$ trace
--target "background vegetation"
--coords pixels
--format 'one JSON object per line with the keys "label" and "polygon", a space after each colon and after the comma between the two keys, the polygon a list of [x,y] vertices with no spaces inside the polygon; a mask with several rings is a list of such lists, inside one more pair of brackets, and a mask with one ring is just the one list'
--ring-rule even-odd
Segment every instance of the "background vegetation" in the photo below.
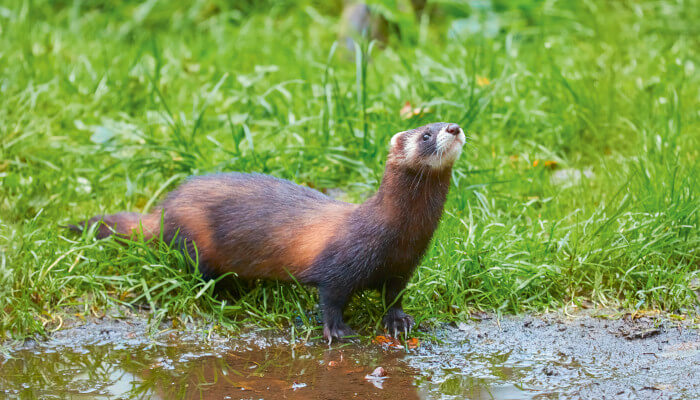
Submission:
{"label": "background vegetation", "polygon": [[[97,214],[123,210],[146,211],[188,175],[222,171],[258,171],[341,194],[345,200],[360,201],[378,187],[389,138],[395,132],[436,121],[458,122],[469,132],[470,144],[457,164],[445,214],[432,246],[407,290],[407,309],[421,321],[449,321],[467,318],[472,310],[523,312],[575,304],[691,312],[697,304],[700,201],[697,178],[700,148],[699,2],[695,1],[515,1],[429,1],[421,14],[398,8],[393,1],[374,1],[373,8],[395,23],[384,44],[362,43],[360,52],[348,51],[338,37],[342,4],[317,1],[241,2],[197,0],[189,4],[159,0],[141,2],[17,0],[0,5],[0,337],[20,338],[61,328],[67,320],[118,312],[121,304],[146,307],[154,320],[207,321],[229,329],[246,323],[287,328],[312,336],[320,335],[314,312],[315,290],[267,282],[225,295],[185,270],[181,257],[166,246],[135,242],[125,247],[67,231],[60,226]],[[383,310],[376,294],[364,293],[351,303],[349,323],[371,334]],[[406,103],[424,111],[401,116]]]}

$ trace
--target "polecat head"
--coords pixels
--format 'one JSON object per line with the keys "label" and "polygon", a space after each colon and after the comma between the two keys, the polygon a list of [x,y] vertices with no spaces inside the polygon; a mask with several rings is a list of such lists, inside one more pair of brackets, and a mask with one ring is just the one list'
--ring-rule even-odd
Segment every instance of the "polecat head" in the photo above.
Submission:
{"label": "polecat head", "polygon": [[417,169],[428,167],[434,170],[440,170],[451,167],[460,155],[466,140],[463,130],[457,124],[438,122],[395,134],[391,140],[391,147],[389,157],[389,161],[408,168]]}

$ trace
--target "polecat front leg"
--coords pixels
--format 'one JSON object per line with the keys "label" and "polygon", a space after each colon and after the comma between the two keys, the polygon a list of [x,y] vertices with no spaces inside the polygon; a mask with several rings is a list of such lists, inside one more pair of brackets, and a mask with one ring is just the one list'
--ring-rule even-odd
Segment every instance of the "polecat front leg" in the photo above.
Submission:
{"label": "polecat front leg", "polygon": [[334,338],[342,338],[346,336],[351,336],[356,334],[343,320],[343,311],[352,292],[346,288],[322,286],[319,289],[319,293],[323,316],[324,331],[324,337],[330,344]]}
{"label": "polecat front leg", "polygon": [[383,319],[383,324],[389,333],[393,333],[396,338],[402,331],[406,336],[411,329],[415,325],[413,317],[403,311],[402,302],[402,292],[408,281],[404,279],[394,278],[387,281],[385,285],[384,296],[385,304],[391,305],[387,311]]}

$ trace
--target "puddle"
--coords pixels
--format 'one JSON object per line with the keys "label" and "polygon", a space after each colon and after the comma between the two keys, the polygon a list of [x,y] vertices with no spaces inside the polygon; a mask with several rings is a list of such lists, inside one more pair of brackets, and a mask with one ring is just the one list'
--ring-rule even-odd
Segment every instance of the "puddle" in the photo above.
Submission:
{"label": "puddle", "polygon": [[[492,319],[442,329],[435,333],[435,340],[422,342],[419,348],[408,352],[374,345],[351,344],[329,348],[320,344],[293,344],[280,337],[249,332],[234,338],[213,337],[208,340],[193,334],[171,331],[148,337],[144,321],[98,321],[60,332],[46,342],[27,342],[0,355],[0,398],[63,398],[86,399],[136,398],[175,399],[344,399],[348,398],[425,399],[670,398],[700,398],[700,341],[697,331],[688,326],[655,324],[656,335],[640,339],[627,339],[624,333],[631,329],[649,329],[643,322],[607,321],[588,317],[565,321],[558,317],[515,317],[496,321]],[[386,378],[366,379],[380,365],[388,373]]]}
{"label": "puddle", "polygon": [[[12,358],[4,360],[0,369],[0,392],[10,397],[29,398],[48,396],[79,398],[151,398],[162,399],[185,398],[237,399],[242,398],[285,398],[292,399],[323,398],[368,398],[385,397],[390,392],[390,398],[403,399],[418,398],[414,378],[419,373],[402,360],[405,353],[396,350],[386,351],[374,346],[351,346],[329,349],[319,345],[266,344],[261,348],[248,336],[248,345],[231,347],[225,344],[197,344],[189,340],[172,337],[151,343],[73,345],[61,345],[18,350],[11,354]],[[390,373],[386,379],[371,381],[364,378],[377,366],[383,366]]]}

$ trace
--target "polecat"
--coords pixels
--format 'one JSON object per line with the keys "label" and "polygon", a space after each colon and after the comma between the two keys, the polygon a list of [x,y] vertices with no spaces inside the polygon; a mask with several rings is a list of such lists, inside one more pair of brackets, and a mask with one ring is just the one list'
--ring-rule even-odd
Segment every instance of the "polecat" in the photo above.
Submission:
{"label": "polecat", "polygon": [[435,123],[395,134],[392,138],[384,175],[377,193],[362,204],[351,204],[335,200],[315,190],[281,179],[261,174],[225,173],[191,178],[169,194],[162,204],[150,214],[122,213],[92,218],[82,224],[101,223],[96,234],[99,239],[112,235],[132,236],[141,228],[146,239],[159,236],[161,227],[164,240],[171,242],[174,238],[197,264],[203,274],[213,277],[233,271],[242,279],[262,278],[297,281],[318,286],[324,322],[324,337],[328,340],[354,334],[343,320],[343,311],[352,293],[359,289],[383,289],[386,303],[391,306],[383,319],[385,327],[395,333],[409,331],[414,324],[414,319],[403,311],[401,294],[424,253],[438,224],[449,187],[452,165],[459,156],[466,139],[463,131],[456,123]]}

